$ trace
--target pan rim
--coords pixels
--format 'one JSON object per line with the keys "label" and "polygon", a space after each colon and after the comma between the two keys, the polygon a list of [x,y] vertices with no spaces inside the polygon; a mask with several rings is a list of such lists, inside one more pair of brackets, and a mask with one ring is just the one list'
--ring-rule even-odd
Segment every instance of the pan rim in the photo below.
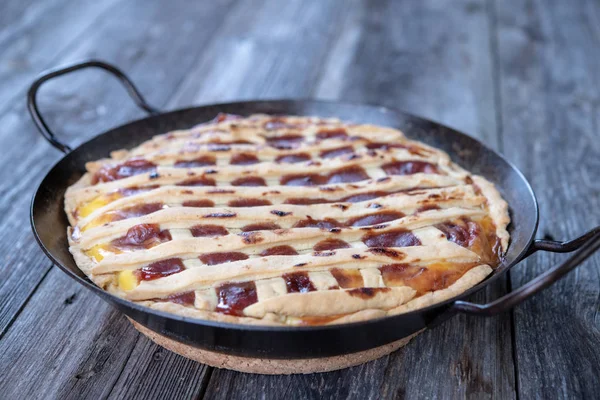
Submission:
{"label": "pan rim", "polygon": [[[50,167],[36,188],[30,206],[30,222],[34,236],[38,244],[49,259],[66,274],[113,306],[117,304],[125,308],[131,308],[143,314],[149,314],[172,321],[235,331],[276,332],[311,332],[327,330],[338,330],[342,328],[357,328],[394,319],[408,318],[432,311],[450,306],[458,300],[464,299],[481,290],[500,277],[522,260],[533,242],[538,228],[539,220],[539,207],[537,199],[531,185],[522,172],[502,154],[490,148],[479,140],[465,133],[434,120],[394,108],[375,104],[306,98],[278,98],[203,104],[171,110],[133,120],[100,133],[77,145],[71,152],[64,155]],[[533,231],[527,243],[515,257],[508,262],[504,260],[494,272],[479,283],[454,297],[431,305],[398,315],[386,316],[360,321],[341,324],[308,326],[256,325],[207,320],[182,316],[145,307],[107,292],[94,284],[89,279],[78,276],[60,262],[43,243],[36,229],[35,214],[34,208],[42,187],[53,170],[68,157],[79,149],[92,141],[113,131],[122,129],[130,125],[161,118],[167,115],[210,107],[231,107],[243,105],[256,105],[262,103],[278,103],[282,105],[298,103],[326,104],[332,106],[368,108],[375,109],[383,113],[396,114],[430,123],[449,130],[458,135],[466,137],[492,153],[508,165],[511,169],[527,187],[527,193],[519,197],[530,196],[533,201],[534,220]]]}

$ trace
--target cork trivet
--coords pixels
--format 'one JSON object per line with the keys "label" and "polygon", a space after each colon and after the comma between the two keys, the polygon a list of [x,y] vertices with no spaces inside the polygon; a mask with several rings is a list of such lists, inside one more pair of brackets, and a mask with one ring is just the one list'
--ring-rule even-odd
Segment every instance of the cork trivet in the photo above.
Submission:
{"label": "cork trivet", "polygon": [[253,358],[229,355],[198,348],[184,344],[159,334],[145,327],[134,321],[130,320],[136,329],[159,345],[169,350],[185,357],[213,367],[233,370],[246,373],[264,374],[273,375],[302,374],[325,372],[347,368],[368,362],[389,354],[404,346],[415,336],[422,332],[422,330],[400,340],[375,348],[351,354],[330,357],[307,359],[271,359]]}

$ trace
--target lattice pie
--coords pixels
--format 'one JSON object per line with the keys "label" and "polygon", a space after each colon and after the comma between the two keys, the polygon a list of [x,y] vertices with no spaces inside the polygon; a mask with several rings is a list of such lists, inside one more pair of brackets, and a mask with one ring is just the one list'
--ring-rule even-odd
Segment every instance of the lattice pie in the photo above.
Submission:
{"label": "lattice pie", "polygon": [[114,151],[110,158],[87,163],[87,173],[66,192],[65,208],[72,227],[69,231],[70,249],[79,267],[92,281],[109,292],[157,310],[204,319],[256,324],[327,324],[355,321],[407,312],[455,296],[484,279],[499,262],[509,242],[507,205],[491,183],[456,166],[445,152],[405,138],[400,131],[384,127],[343,123],[335,119],[257,115],[245,118],[220,114],[214,121],[189,129],[160,135],[131,150]]}

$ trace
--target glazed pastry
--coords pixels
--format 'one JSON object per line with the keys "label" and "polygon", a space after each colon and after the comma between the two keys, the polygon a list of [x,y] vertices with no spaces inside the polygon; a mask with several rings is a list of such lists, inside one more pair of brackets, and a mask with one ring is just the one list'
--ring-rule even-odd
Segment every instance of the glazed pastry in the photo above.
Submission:
{"label": "glazed pastry", "polygon": [[344,123],[338,120],[306,117],[255,115],[246,118],[221,114],[215,120],[189,129],[160,135],[135,148],[113,152],[110,158],[87,163],[87,173],[65,193],[65,209],[71,225],[69,231],[70,249],[79,268],[97,285],[116,295],[151,308],[189,317],[238,323],[310,325],[343,323],[403,313],[454,297],[483,280],[498,265],[509,244],[507,205],[492,183],[459,167],[442,151],[406,138],[399,130],[384,127]]}

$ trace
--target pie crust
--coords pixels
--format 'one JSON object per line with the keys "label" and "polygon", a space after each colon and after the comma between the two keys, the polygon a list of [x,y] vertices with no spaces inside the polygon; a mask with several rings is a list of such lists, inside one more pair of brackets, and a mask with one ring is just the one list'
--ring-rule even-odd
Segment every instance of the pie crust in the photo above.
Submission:
{"label": "pie crust", "polygon": [[157,310],[195,318],[247,324],[312,325],[345,323],[403,313],[454,297],[485,279],[496,268],[508,246],[508,206],[492,183],[455,165],[445,152],[406,138],[400,131],[386,127],[345,123],[338,120],[307,117],[255,115],[245,118],[220,113],[213,121],[185,130],[161,134],[131,150],[114,151],[109,158],[87,163],[87,173],[65,193],[65,209],[71,225],[68,234],[71,253],[80,269],[97,285],[116,295]]}

